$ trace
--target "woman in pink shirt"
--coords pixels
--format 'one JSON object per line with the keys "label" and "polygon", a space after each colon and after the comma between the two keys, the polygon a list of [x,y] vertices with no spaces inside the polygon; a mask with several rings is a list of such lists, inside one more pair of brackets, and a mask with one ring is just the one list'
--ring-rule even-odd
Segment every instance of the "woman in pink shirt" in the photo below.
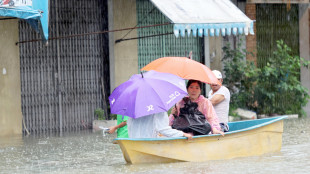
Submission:
{"label": "woman in pink shirt", "polygon": [[209,123],[211,127],[211,132],[214,134],[220,134],[224,136],[224,132],[222,132],[220,127],[218,118],[212,104],[208,99],[201,95],[201,90],[202,84],[200,81],[194,80],[189,80],[187,84],[187,86],[188,96],[186,97],[180,101],[175,105],[177,106],[173,108],[170,116],[169,117],[169,126],[173,125],[173,122],[175,118],[175,116],[179,116],[180,112],[180,108],[184,108],[185,104],[185,103],[184,99],[190,99],[191,102],[194,102],[198,104],[198,111],[200,111],[205,117],[205,118]]}

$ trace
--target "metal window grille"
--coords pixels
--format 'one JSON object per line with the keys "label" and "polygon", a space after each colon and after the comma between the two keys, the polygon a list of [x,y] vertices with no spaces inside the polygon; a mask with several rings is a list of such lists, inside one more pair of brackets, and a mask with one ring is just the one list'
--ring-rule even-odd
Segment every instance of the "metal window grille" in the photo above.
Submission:
{"label": "metal window grille", "polygon": [[[187,57],[192,50],[193,55],[193,59],[199,62],[204,63],[204,59],[203,38],[190,36],[191,37],[181,37],[177,38],[172,34],[173,30],[173,24],[148,28],[144,28],[138,29],[138,36],[143,37],[153,35],[159,35],[161,36],[157,36],[144,38],[139,39],[138,44],[138,64],[139,70],[146,65],[152,61],[158,58],[171,56],[176,57]],[[161,24],[169,22],[169,19],[160,12],[150,1],[146,0],[136,0],[137,8],[137,16],[138,26],[145,26],[157,24]],[[169,34],[167,35],[160,35],[161,34]]]}
{"label": "metal window grille", "polygon": [[[20,58],[22,105],[22,111],[25,124],[23,131],[27,128],[32,134],[39,134],[44,132],[67,131],[86,129],[92,126],[92,122],[95,118],[94,113],[95,109],[103,106],[103,91],[105,91],[106,97],[109,91],[108,34],[96,34],[83,36],[59,39],[49,41],[48,46],[44,46],[42,42],[31,42],[20,44]],[[54,37],[65,36],[90,32],[100,31],[108,29],[107,8],[107,2],[99,0],[87,0],[89,1],[75,0],[62,1],[60,0],[50,0],[49,36]],[[19,25],[20,37],[20,41],[40,39],[40,36],[24,21],[20,21]]]}
{"label": "metal window grille", "polygon": [[282,39],[292,50],[292,54],[299,55],[299,25],[298,8],[298,4],[291,4],[291,8],[288,10],[286,4],[256,4],[256,25],[257,33],[256,31],[257,43],[257,66],[262,67],[267,64],[268,59],[272,57],[273,51],[275,51],[277,47],[276,46],[276,41]]}

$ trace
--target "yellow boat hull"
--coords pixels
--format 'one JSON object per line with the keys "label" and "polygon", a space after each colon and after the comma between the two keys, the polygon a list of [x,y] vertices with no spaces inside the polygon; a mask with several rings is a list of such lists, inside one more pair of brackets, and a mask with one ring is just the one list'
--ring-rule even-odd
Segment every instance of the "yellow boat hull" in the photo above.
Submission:
{"label": "yellow boat hull", "polygon": [[135,164],[142,163],[162,163],[184,161],[200,162],[210,160],[229,159],[238,157],[255,156],[267,153],[280,151],[282,144],[283,122],[283,118],[280,119],[262,126],[255,125],[250,128],[246,128],[226,133],[225,136],[217,135],[212,135],[196,136],[190,141],[184,138],[169,138],[147,139],[116,139],[116,141],[119,145],[123,153],[125,159],[127,163]]}

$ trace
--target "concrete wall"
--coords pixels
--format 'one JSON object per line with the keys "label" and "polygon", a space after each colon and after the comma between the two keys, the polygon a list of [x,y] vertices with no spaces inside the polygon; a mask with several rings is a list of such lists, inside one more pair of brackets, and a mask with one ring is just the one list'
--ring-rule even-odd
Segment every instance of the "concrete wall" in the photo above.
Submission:
{"label": "concrete wall", "polygon": [[223,38],[221,36],[217,37],[216,36],[212,37],[209,37],[209,44],[210,62],[210,66],[211,70],[215,70],[214,69],[218,70],[222,72],[222,66],[223,68],[222,61],[223,56],[222,49],[223,45],[224,47],[222,40],[223,42]]}
{"label": "concrete wall", "polygon": [[[309,20],[310,12],[310,5],[308,4],[299,4],[299,19],[300,19],[299,23],[299,27],[300,47],[300,57],[304,58],[306,60],[310,60],[310,55],[309,57],[310,51],[310,46],[309,42],[310,38],[310,23],[309,25],[310,19]],[[306,87],[309,91],[308,93],[310,94],[310,70],[304,67],[301,67],[301,81],[302,85]],[[304,107],[305,112],[306,110],[307,116],[310,116],[310,101],[308,101],[308,103],[306,107]]]}
{"label": "concrete wall", "polygon": [[20,64],[19,49],[18,45],[15,45],[19,38],[18,33],[18,20],[14,19],[15,20],[0,20],[0,136],[8,136],[22,134],[22,124],[21,101],[21,95],[20,72]]}
{"label": "concrete wall", "polygon": [[[127,30],[115,32],[110,32],[109,37],[110,70],[111,90],[112,91],[119,85],[124,82],[128,80],[132,75],[138,73],[138,40],[131,40],[115,43],[116,40],[137,37],[137,29]],[[108,0],[109,16],[109,30],[115,30],[134,27],[137,25],[136,8],[136,0]]]}

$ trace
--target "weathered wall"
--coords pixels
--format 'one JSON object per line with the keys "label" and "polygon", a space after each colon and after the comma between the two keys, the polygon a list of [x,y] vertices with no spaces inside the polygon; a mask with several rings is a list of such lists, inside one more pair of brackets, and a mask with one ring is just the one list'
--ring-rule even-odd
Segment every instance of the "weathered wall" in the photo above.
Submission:
{"label": "weathered wall", "polygon": [[[109,33],[109,39],[110,69],[111,91],[113,91],[117,86],[126,81],[134,74],[138,73],[138,49],[137,40],[131,40],[115,43],[116,40],[137,37],[137,29],[127,30]],[[136,8],[136,0],[108,0],[109,12],[109,30],[115,30],[134,27],[137,25]]]}
{"label": "weathered wall", "polygon": [[7,136],[19,134],[22,134],[22,125],[21,102],[21,96],[20,73],[20,69],[19,46],[14,44],[18,41],[18,20],[14,19],[15,20],[0,20],[0,136]]}
{"label": "weathered wall", "polygon": [[222,37],[218,37],[214,36],[215,37],[209,37],[209,41],[210,45],[209,44],[210,61],[210,66],[211,70],[215,70],[215,69],[220,71],[223,72],[222,69],[223,65],[222,64],[222,57],[223,59],[222,51],[222,47],[224,46],[222,42],[223,41]]}

